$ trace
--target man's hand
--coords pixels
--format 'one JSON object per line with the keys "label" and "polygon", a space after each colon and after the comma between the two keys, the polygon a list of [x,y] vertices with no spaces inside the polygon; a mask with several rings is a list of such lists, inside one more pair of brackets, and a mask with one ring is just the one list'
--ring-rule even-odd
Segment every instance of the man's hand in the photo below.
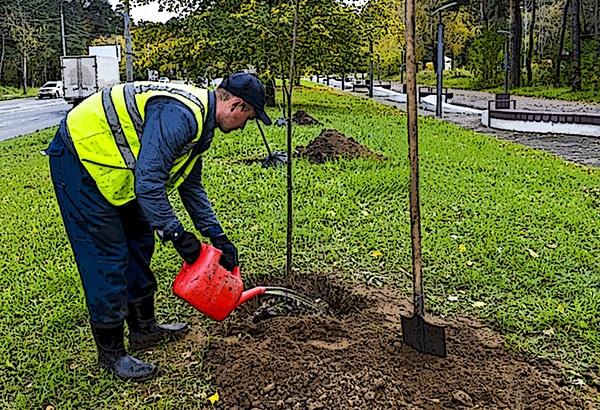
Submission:
{"label": "man's hand", "polygon": [[227,237],[226,235],[222,234],[222,235],[211,238],[212,245],[216,248],[222,250],[222,255],[219,261],[220,265],[229,271],[233,271],[234,267],[239,265],[238,258],[238,253],[236,248]]}
{"label": "man's hand", "polygon": [[193,233],[185,231],[176,238],[172,240],[174,246],[177,251],[181,257],[185,260],[188,265],[193,265],[200,256],[201,247],[201,243]]}

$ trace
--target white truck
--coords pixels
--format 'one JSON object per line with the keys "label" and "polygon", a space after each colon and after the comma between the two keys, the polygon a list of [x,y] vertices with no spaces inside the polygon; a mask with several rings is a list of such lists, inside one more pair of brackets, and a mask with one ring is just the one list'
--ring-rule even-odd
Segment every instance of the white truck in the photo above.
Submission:
{"label": "white truck", "polygon": [[62,56],[61,61],[64,95],[65,100],[76,105],[92,94],[107,87],[120,83],[119,60],[116,56],[98,55],[82,55],[78,56]]}

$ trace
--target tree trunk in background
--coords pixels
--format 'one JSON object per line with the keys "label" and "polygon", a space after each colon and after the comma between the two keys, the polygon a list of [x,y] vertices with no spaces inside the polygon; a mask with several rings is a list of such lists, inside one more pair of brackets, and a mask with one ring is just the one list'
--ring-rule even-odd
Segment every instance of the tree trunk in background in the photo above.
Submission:
{"label": "tree trunk in background", "polygon": [[0,85],[2,85],[2,81],[3,75],[2,77],[3,72],[5,55],[5,35],[3,32],[2,37],[2,50],[0,56]]}
{"label": "tree trunk in background", "polygon": [[511,37],[510,68],[510,87],[515,88],[520,87],[521,84],[520,77],[521,45],[522,45],[522,22],[520,8],[520,0],[510,0]]}
{"label": "tree trunk in background", "polygon": [[22,80],[23,90],[23,94],[27,94],[27,57],[25,49],[23,52],[22,58],[23,66],[22,73],[23,75]]}
{"label": "tree trunk in background", "polygon": [[529,29],[529,34],[527,56],[527,85],[530,86],[532,85],[532,61],[533,55],[534,37],[534,33],[536,17],[536,0],[532,0],[532,12],[531,21]]}
{"label": "tree trunk in background", "polygon": [[598,10],[598,5],[599,1],[597,0],[594,3],[594,34],[596,35],[600,34],[600,27],[598,27],[598,12],[600,12],[600,10]]}
{"label": "tree trunk in background", "polygon": [[481,16],[482,26],[486,28],[486,30],[489,29],[488,23],[487,8],[487,0],[480,0],[480,8]]}
{"label": "tree trunk in background", "polygon": [[276,95],[275,80],[271,78],[268,78],[266,82],[265,90],[266,106],[269,107],[276,107],[275,93]]}
{"label": "tree trunk in background", "polygon": [[573,68],[572,91],[576,92],[581,90],[581,47],[580,36],[581,32],[580,21],[580,15],[579,0],[572,0],[573,40]]}
{"label": "tree trunk in background", "polygon": [[566,0],[565,3],[564,9],[560,31],[560,37],[559,41],[558,54],[556,60],[556,77],[555,81],[557,86],[561,85],[560,84],[561,62],[564,44],[564,39],[568,17],[568,14],[570,6],[570,0]]}
{"label": "tree trunk in background", "polygon": [[498,3],[495,4],[494,15],[494,23],[497,28],[499,24],[499,8]]}

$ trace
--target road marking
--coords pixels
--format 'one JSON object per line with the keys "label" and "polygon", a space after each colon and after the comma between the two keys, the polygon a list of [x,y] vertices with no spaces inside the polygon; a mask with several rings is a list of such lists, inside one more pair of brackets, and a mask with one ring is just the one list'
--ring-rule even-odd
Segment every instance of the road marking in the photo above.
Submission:
{"label": "road marking", "polygon": [[41,104],[32,105],[32,104],[25,106],[19,106],[19,107],[7,110],[0,109],[0,115],[5,114],[11,114],[24,111],[31,111],[42,108],[46,108],[58,105],[65,104],[67,104],[63,101],[58,101],[54,102]]}

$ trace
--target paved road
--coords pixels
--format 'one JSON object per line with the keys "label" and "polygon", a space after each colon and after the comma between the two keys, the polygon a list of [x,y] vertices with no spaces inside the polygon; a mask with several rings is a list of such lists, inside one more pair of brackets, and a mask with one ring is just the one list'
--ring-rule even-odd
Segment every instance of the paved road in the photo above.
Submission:
{"label": "paved road", "polygon": [[34,98],[22,99],[4,101],[0,101],[0,141],[26,134],[42,129],[57,125],[67,112],[72,106],[67,103],[62,99],[52,100],[38,100]]}

